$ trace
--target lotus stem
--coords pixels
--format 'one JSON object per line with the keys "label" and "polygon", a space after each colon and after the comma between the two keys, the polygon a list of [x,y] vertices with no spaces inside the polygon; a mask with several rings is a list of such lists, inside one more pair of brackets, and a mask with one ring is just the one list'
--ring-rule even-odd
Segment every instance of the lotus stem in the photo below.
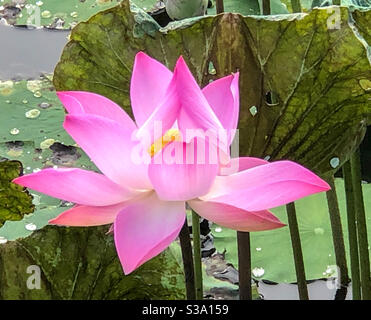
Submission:
{"label": "lotus stem", "polygon": [[333,242],[334,248],[337,267],[339,268],[340,287],[337,291],[335,298],[335,300],[345,300],[348,285],[349,281],[347,265],[346,258],[346,254],[343,235],[340,213],[336,191],[333,175],[327,181],[332,189],[326,192],[327,200],[329,211],[332,233]]}
{"label": "lotus stem", "polygon": [[359,148],[352,156],[350,160],[351,170],[353,181],[353,187],[355,204],[357,233],[359,248],[360,270],[361,290],[362,296],[362,300],[371,300],[371,290],[370,267],[368,247],[367,228],[365,211],[362,190],[361,170],[360,153]]}
{"label": "lotus stem", "polygon": [[342,169],[343,173],[345,188],[346,199],[347,213],[347,219],[349,240],[350,256],[351,275],[352,287],[352,294],[353,300],[361,300],[361,289],[360,274],[359,261],[358,246],[357,233],[356,222],[355,201],[354,194],[353,181],[350,160],[344,164]]}
{"label": "lotus stem", "polygon": [[291,5],[294,13],[297,13],[302,11],[301,7],[300,0],[291,0]]}
{"label": "lotus stem", "polygon": [[202,300],[203,298],[203,294],[202,271],[201,252],[200,229],[200,218],[197,213],[192,210],[192,224],[193,244],[194,266],[195,286],[196,296],[196,300]]}
{"label": "lotus stem", "polygon": [[290,233],[293,252],[297,280],[299,295],[300,300],[309,300],[308,290],[307,287],[305,271],[303,255],[302,251],[301,242],[298,224],[295,205],[294,203],[290,203],[286,205],[286,208],[288,219]]}
{"label": "lotus stem", "polygon": [[216,13],[218,14],[224,12],[224,4],[223,0],[216,0]]}
{"label": "lotus stem", "polygon": [[186,294],[187,300],[195,300],[196,296],[194,276],[194,269],[193,258],[192,247],[190,238],[190,234],[188,224],[186,219],[184,224],[180,232],[179,236],[182,254],[183,263],[185,276]]}
{"label": "lotus stem", "polygon": [[237,234],[238,256],[239,283],[239,296],[240,300],[252,300],[252,288],[251,284],[252,280],[251,273],[251,257],[250,236],[250,232],[242,232],[238,231]]}
{"label": "lotus stem", "polygon": [[270,0],[262,0],[262,7],[263,15],[270,15],[271,11],[270,2]]}

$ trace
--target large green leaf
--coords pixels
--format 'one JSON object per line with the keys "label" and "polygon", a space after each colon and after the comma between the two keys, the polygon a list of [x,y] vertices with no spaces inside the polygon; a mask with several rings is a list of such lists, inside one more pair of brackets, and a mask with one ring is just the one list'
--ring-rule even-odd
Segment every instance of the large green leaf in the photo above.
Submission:
{"label": "large green leaf", "polygon": [[[370,20],[368,16],[369,11],[363,10],[358,10],[360,11],[356,11],[352,14],[354,21],[354,22],[356,29],[359,33],[359,37],[363,39],[366,43],[370,44],[371,42],[371,25]],[[370,90],[371,85],[369,85],[368,90]]]}
{"label": "large green leaf", "polygon": [[[296,202],[298,221],[301,238],[307,280],[331,277],[336,273],[336,265],[332,239],[332,234],[325,194],[321,193],[300,200]],[[276,282],[296,282],[296,277],[289,230],[287,226],[283,228],[269,231],[251,233],[252,263],[253,274],[256,279],[265,279]],[[219,252],[226,250],[226,260],[237,265],[238,259],[236,241],[236,232],[232,230],[213,225],[214,244]],[[344,184],[342,179],[336,179],[336,186],[340,209],[346,249],[349,258],[349,252]],[[366,212],[371,212],[371,184],[363,184]],[[281,221],[287,223],[287,216],[285,207],[280,207],[272,210]],[[371,237],[371,216],[369,213],[367,218],[369,238]]]}
{"label": "large green leaf", "polygon": [[[40,22],[40,26],[44,26],[49,28],[68,29],[74,26],[77,22],[85,21],[94,14],[100,11],[117,5],[122,0],[62,0],[47,0],[43,1],[35,0],[22,0],[20,3],[15,0],[5,0],[0,8],[0,18],[4,18],[9,24],[16,25],[36,25]],[[243,15],[257,15],[261,14],[261,0],[224,0],[224,6],[225,12],[230,12],[239,13]],[[145,11],[150,11],[162,3],[157,0],[133,0],[131,1]],[[279,0],[271,0],[271,14],[277,14],[288,13],[286,6]],[[217,14],[215,5],[207,10],[207,15],[213,15]]]}
{"label": "large green leaf", "polygon": [[[172,247],[157,257],[148,262],[128,276],[124,276],[115,248],[112,235],[106,235],[108,227],[70,228],[48,226],[26,238],[15,241],[9,241],[5,244],[0,244],[0,299],[80,299],[84,300],[97,299],[184,299],[185,293],[183,272],[179,263],[172,252]],[[27,285],[32,274],[28,273],[29,266],[35,266],[32,270],[40,268],[41,284],[40,289],[28,290]]]}
{"label": "large green leaf", "polygon": [[[74,26],[77,22],[86,20],[98,11],[117,5],[120,0],[86,0],[82,1],[78,0],[46,0],[42,1],[36,0],[24,0],[20,1],[12,0],[6,0],[1,3],[0,16],[6,19],[9,24],[16,25],[26,25],[43,26],[60,29],[68,29]],[[142,0],[137,1],[142,2]]]}
{"label": "large green leaf", "polygon": [[[300,0],[301,7],[303,12],[307,12],[313,8],[316,7],[328,7],[332,5],[333,1],[331,0]],[[369,0],[341,0],[341,6],[346,6],[350,8],[351,9],[357,9],[370,8],[371,6],[371,1]],[[282,1],[287,7],[290,12],[293,12],[291,2],[290,0],[282,0]]]}
{"label": "large green leaf", "polygon": [[[1,3],[0,10],[0,18],[4,18],[8,24],[15,25],[24,25],[33,26],[38,25],[50,28],[63,29],[69,29],[77,24],[78,22],[85,21],[93,15],[100,11],[117,5],[122,0],[66,0],[62,1],[58,0],[47,0],[43,1],[35,0],[5,0]],[[246,15],[258,15],[262,14],[262,0],[224,0],[224,11]],[[291,0],[270,0],[271,14],[286,14],[292,11]],[[147,12],[161,6],[161,2],[157,0],[132,0],[132,2]],[[306,12],[310,10],[315,6],[329,6],[332,1],[324,0],[301,0],[302,9]],[[360,8],[366,8],[371,6],[370,0],[343,0],[342,5],[355,9]],[[206,11],[208,15],[216,15],[216,7],[215,4]]]}
{"label": "large green leaf", "polygon": [[371,1],[369,0],[341,0],[341,5],[347,6],[353,9],[358,9],[369,8],[367,9],[371,8]]}
{"label": "large green leaf", "polygon": [[[239,126],[240,130],[240,154],[277,159],[292,159],[322,174],[338,168],[359,143],[364,134],[367,116],[371,114],[371,91],[365,85],[371,78],[371,68],[364,42],[355,30],[356,25],[350,21],[351,13],[345,8],[341,8],[341,29],[328,29],[327,23],[334,13],[324,9],[316,9],[307,14],[260,17],[248,17],[232,14],[190,19],[174,23],[162,29],[146,14],[133,6],[131,11],[128,1],[123,1],[119,6],[97,14],[86,23],[81,23],[71,32],[71,40],[67,45],[55,70],[54,83],[58,90],[83,90],[96,92],[112,99],[130,113],[129,85],[134,56],[141,49],[172,68],[179,55],[183,55],[200,85],[206,85],[212,80],[239,70],[241,74],[240,80],[241,105]],[[366,25],[371,21],[371,15],[368,10],[361,16]],[[273,92],[277,103],[266,99],[268,92]],[[210,61],[214,65],[216,72],[208,73]]]}
{"label": "large green leaf", "polygon": [[14,221],[21,220],[25,214],[32,213],[34,209],[34,205],[32,203],[32,196],[22,187],[10,182],[22,173],[22,164],[17,161],[7,161],[1,160],[0,156],[0,228],[4,222],[9,220]]}
{"label": "large green leaf", "polygon": [[52,140],[67,144],[73,144],[74,142],[64,130],[62,125],[65,112],[63,107],[56,95],[50,76],[43,76],[38,79],[15,81],[0,81],[0,110],[1,114],[0,121],[0,142],[17,141],[29,141],[35,143],[35,148],[39,148],[44,149],[47,144],[52,142]]}

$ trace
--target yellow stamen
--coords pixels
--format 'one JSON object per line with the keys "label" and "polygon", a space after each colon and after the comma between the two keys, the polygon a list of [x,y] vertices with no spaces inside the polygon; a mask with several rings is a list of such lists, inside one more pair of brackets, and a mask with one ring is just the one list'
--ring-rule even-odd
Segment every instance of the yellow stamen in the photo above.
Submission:
{"label": "yellow stamen", "polygon": [[157,153],[162,150],[165,146],[174,141],[181,141],[181,134],[179,130],[177,129],[169,129],[162,137],[157,139],[151,146],[148,150],[148,152],[152,158],[156,153]]}

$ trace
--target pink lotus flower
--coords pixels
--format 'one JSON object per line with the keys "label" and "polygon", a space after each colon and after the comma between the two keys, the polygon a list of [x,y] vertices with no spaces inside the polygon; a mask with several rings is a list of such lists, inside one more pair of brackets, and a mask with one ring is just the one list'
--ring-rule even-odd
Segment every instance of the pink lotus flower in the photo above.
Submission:
{"label": "pink lotus flower", "polygon": [[[329,185],[307,169],[291,161],[279,161],[271,163],[260,159],[246,157],[230,159],[229,167],[238,164],[239,171],[229,175],[220,175],[221,163],[159,163],[155,161],[169,148],[176,147],[182,149],[186,155],[194,150],[194,136],[187,141],[176,139],[180,135],[185,136],[187,129],[217,130],[226,129],[231,132],[237,127],[239,107],[238,73],[216,80],[201,90],[189,70],[183,58],[179,58],[173,73],[157,61],[140,52],[136,55],[130,90],[132,106],[135,122],[127,115],[123,109],[105,97],[89,92],[58,92],[58,96],[68,111],[64,124],[65,129],[88,155],[103,174],[75,168],[44,169],[15,179],[15,183],[76,204],[73,208],[64,212],[50,222],[51,224],[69,226],[92,226],[113,224],[115,245],[125,273],[129,274],[141,265],[167,248],[178,235],[185,221],[186,203],[201,216],[223,226],[242,231],[257,231],[277,228],[285,226],[268,210],[311,194],[329,190]],[[149,151],[151,163],[134,163],[130,155],[140,142],[132,140],[133,133],[140,137],[146,132],[152,132],[156,122],[161,122],[164,132],[176,133],[166,142],[161,141],[159,150],[153,147]],[[231,143],[234,134],[228,133],[227,146]],[[153,133],[151,143],[159,139]],[[210,156],[206,150],[201,156]]]}

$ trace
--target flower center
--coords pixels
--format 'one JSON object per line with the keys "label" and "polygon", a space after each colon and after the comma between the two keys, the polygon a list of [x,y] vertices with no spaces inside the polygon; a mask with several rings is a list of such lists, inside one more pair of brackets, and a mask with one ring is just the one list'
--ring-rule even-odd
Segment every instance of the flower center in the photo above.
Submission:
{"label": "flower center", "polygon": [[172,128],[174,129],[169,129],[162,137],[155,140],[148,150],[149,155],[152,157],[164,148],[165,146],[174,141],[182,141],[182,139],[181,135],[180,130]]}

